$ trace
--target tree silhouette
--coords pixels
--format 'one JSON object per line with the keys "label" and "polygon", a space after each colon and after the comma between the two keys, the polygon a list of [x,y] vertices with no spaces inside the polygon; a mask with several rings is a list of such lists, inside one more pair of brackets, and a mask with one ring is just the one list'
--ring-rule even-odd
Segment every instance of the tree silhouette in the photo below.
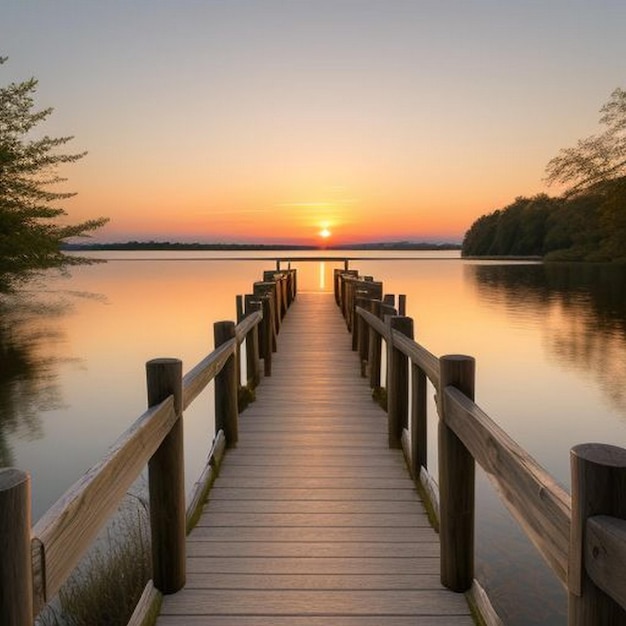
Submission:
{"label": "tree silhouette", "polygon": [[[76,194],[54,190],[56,185],[65,181],[57,172],[58,166],[76,161],[84,156],[84,152],[70,154],[58,151],[73,137],[33,137],[33,130],[52,113],[52,109],[35,110],[33,96],[38,82],[32,78],[26,81],[11,84],[0,88],[0,291],[8,291],[19,281],[29,278],[34,273],[53,267],[59,268],[89,262],[85,259],[66,255],[61,250],[62,243],[69,237],[84,236],[106,223],[106,217],[71,225],[59,224],[58,219],[67,213],[58,203]],[[0,65],[6,61],[6,57],[0,57]]]}

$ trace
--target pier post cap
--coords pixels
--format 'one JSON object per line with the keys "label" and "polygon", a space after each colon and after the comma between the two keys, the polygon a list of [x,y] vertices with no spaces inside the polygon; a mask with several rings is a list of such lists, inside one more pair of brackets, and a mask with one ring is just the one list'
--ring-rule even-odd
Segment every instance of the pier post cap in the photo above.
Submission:
{"label": "pier post cap", "polygon": [[440,361],[444,361],[452,363],[457,362],[465,362],[469,361],[475,363],[475,357],[469,355],[459,354],[448,354],[440,356]]}
{"label": "pier post cap", "polygon": [[580,459],[592,464],[617,468],[626,468],[626,449],[615,445],[603,443],[583,443],[572,447],[570,451],[570,457]]}
{"label": "pier post cap", "polygon": [[18,468],[10,467],[6,467],[4,468],[0,468],[0,491],[7,491],[20,486],[25,483],[29,482],[30,478],[29,473]]}
{"label": "pier post cap", "polygon": [[179,362],[182,366],[182,360],[178,358],[170,357],[160,357],[151,359],[146,362],[146,366],[167,365],[173,365]]}

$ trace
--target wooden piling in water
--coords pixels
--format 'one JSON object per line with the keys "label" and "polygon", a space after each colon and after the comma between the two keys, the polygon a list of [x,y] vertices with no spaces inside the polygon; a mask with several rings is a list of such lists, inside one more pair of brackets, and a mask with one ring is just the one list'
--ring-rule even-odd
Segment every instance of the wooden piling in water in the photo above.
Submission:
{"label": "wooden piling in water", "polygon": [[415,363],[411,363],[411,387],[412,399],[411,403],[410,430],[412,434],[411,439],[411,453],[410,457],[411,465],[411,473],[415,480],[419,478],[422,466],[426,470],[428,467],[427,456],[428,445],[427,410],[427,377],[424,371]]}
{"label": "wooden piling in water", "polygon": [[[215,432],[223,429],[228,447],[234,447],[238,439],[238,394],[237,375],[238,365],[235,353],[230,356],[222,369],[215,378]],[[214,342],[216,348],[236,337],[235,328],[235,323],[231,321],[221,321],[214,324]]]}
{"label": "wooden piling in water", "polygon": [[[247,384],[253,388],[259,385],[260,379],[260,367],[259,362],[260,358],[259,343],[259,330],[257,325],[246,338],[246,358]],[[245,295],[245,313],[248,315],[256,311],[262,310],[262,303],[252,295]]]}
{"label": "wooden piling in water", "polygon": [[15,468],[2,468],[0,472],[0,624],[15,626],[30,626],[33,622],[33,596],[30,534],[31,530],[31,499],[30,478],[27,473]]}
{"label": "wooden piling in water", "polygon": [[[390,448],[400,448],[403,428],[408,428],[408,407],[409,371],[409,361],[407,356],[394,346],[394,341],[389,341],[387,347],[388,381],[387,407],[388,417],[388,442]],[[390,338],[393,332],[397,331],[412,339],[413,335],[413,319],[403,316],[389,316],[387,320]]]}
{"label": "wooden piling in water", "polygon": [[[382,336],[372,327],[369,328],[368,353],[368,364],[370,386],[373,390],[381,386],[381,368],[382,346]],[[379,319],[381,316],[381,310],[382,302],[379,300],[372,300],[370,303],[370,312]]]}
{"label": "wooden piling in water", "polygon": [[569,626],[589,626],[593,624],[626,624],[626,574],[624,570],[626,555],[626,497],[626,450],[611,445],[590,443],[577,446],[571,450],[571,473],[572,519],[570,537],[569,570],[568,580],[569,596]]}
{"label": "wooden piling in water", "polygon": [[186,581],[185,563],[186,559],[185,533],[186,529],[182,403],[182,362],[178,359],[155,359],[146,363],[148,407],[155,406],[172,394],[174,398],[175,411],[178,418],[149,462],[150,524],[151,522],[153,579],[156,588],[164,594],[174,593],[183,587]]}
{"label": "wooden piling in water", "polygon": [[[446,423],[442,402],[440,402],[440,418],[438,427],[439,441],[438,463],[439,467],[441,572],[441,584],[454,591],[461,592],[467,591],[472,585],[474,574],[474,535],[475,463],[472,455],[461,441]],[[474,399],[475,383],[475,361],[472,357],[461,355],[448,355],[440,358],[440,397],[447,386],[456,387],[472,400]]]}

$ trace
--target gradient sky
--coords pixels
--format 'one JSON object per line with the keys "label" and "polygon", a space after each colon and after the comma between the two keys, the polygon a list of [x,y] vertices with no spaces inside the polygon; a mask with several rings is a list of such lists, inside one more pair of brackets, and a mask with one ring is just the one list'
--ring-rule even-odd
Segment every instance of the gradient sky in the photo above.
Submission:
{"label": "gradient sky", "polygon": [[559,191],[544,186],[544,165],[561,149],[598,130],[599,108],[626,79],[626,1],[620,0],[0,0],[0,54],[10,58],[0,69],[0,84],[38,77],[37,105],[56,109],[42,129],[49,135],[75,135],[71,149],[90,153],[63,173],[70,178],[63,189],[79,193],[66,206],[73,221],[105,215],[112,220],[97,236],[97,240],[158,239],[232,242],[255,241],[302,243],[320,242],[319,230],[329,228],[331,243],[398,239],[459,241],[476,217],[512,202],[516,196]]}

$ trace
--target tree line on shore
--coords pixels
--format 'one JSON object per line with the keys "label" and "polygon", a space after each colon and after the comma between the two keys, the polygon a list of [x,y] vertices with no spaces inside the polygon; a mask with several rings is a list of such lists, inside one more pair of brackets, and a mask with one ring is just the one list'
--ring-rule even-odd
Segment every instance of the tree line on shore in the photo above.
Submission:
{"label": "tree line on shore", "polygon": [[482,216],[475,221],[465,235],[462,247],[462,256],[536,256],[548,261],[626,262],[626,177],[600,184],[583,193],[553,197],[543,194],[530,197],[517,197],[514,202],[503,208]]}
{"label": "tree line on shore", "polygon": [[531,197],[519,197],[510,205],[478,218],[465,234],[462,249],[463,256],[542,256],[545,260],[582,261],[613,261],[626,262],[626,92],[618,87],[601,109],[600,123],[606,127],[602,133],[579,140],[576,145],[563,150],[546,165],[548,183],[562,183],[568,186],[567,190],[560,198],[542,194]]}

